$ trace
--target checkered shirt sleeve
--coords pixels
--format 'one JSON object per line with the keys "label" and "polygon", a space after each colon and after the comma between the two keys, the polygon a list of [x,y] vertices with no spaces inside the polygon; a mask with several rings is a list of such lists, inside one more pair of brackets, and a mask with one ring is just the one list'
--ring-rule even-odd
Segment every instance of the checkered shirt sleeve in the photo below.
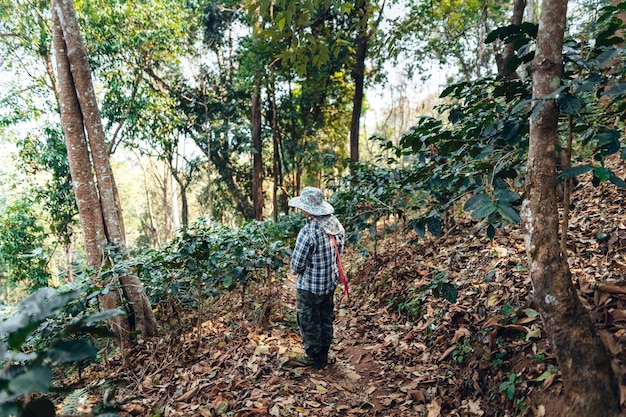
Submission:
{"label": "checkered shirt sleeve", "polygon": [[[318,295],[324,295],[333,292],[338,284],[338,270],[336,258],[335,247],[327,233],[317,222],[311,221],[301,229],[297,238],[290,265],[291,272],[297,275],[296,288],[308,291]],[[335,235],[340,252],[342,252],[344,243],[343,235]]]}

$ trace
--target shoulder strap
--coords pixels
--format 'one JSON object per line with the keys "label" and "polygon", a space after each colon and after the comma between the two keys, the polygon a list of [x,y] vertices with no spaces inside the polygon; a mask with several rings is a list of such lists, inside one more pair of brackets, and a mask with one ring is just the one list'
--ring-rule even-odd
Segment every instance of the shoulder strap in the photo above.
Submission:
{"label": "shoulder strap", "polygon": [[349,290],[347,278],[341,262],[338,245],[335,236],[329,233],[328,235],[335,246],[336,252],[337,263],[339,275],[339,282],[343,284],[344,289],[343,290],[344,295],[349,296],[350,295]]}

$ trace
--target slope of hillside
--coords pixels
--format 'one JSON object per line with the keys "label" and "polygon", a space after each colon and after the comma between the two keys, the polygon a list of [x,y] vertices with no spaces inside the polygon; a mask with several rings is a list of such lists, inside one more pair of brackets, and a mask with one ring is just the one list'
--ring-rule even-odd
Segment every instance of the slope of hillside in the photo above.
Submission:
{"label": "slope of hillside", "polygon": [[[252,291],[223,294],[203,314],[198,327],[198,311],[185,310],[160,315],[165,328],[161,337],[142,342],[124,357],[110,357],[107,369],[90,368],[90,385],[68,396],[58,409],[63,412],[88,410],[99,397],[122,415],[161,416],[357,416],[556,416],[562,408],[562,380],[532,301],[523,238],[514,226],[499,232],[492,242],[474,233],[475,223],[460,223],[443,237],[412,240],[412,234],[392,236],[379,243],[376,257],[362,258],[347,252],[345,259],[354,295],[337,300],[336,342],[331,351],[331,365],[320,371],[292,368],[289,361],[302,352],[295,319],[293,278]],[[624,350],[626,343],[626,192],[608,184],[594,188],[586,177],[577,184],[572,200],[569,234],[570,264],[576,284],[624,381]],[[459,290],[455,303],[435,296],[437,284],[445,279]],[[615,160],[614,166],[624,178],[624,162]],[[111,381],[103,390],[101,377]]]}

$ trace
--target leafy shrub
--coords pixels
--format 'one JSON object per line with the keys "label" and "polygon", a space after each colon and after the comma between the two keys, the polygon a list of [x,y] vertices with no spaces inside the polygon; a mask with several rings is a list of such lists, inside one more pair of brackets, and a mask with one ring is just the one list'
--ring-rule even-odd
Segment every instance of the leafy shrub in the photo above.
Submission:
{"label": "leafy shrub", "polygon": [[154,304],[167,300],[179,303],[193,303],[198,301],[199,290],[202,298],[216,295],[223,290],[231,290],[239,286],[245,287],[250,280],[268,280],[284,273],[285,260],[290,256],[290,247],[288,242],[293,241],[304,221],[302,216],[291,215],[282,217],[279,221],[252,221],[234,229],[211,222],[205,219],[198,220],[162,249],[145,251],[142,255],[130,261],[135,270],[146,286],[146,291]]}
{"label": "leafy shrub", "polygon": [[94,302],[98,296],[107,292],[109,288],[101,289],[86,286],[81,288],[58,290],[50,288],[42,288],[15,306],[12,315],[4,317],[0,324],[0,364],[3,368],[0,372],[0,416],[21,415],[23,409],[28,409],[31,415],[45,415],[46,410],[54,410],[54,405],[46,398],[38,398],[24,402],[25,397],[35,393],[46,393],[50,391],[53,379],[53,367],[95,358],[96,351],[90,336],[103,337],[114,336],[106,329],[98,326],[101,322],[121,313],[117,310],[99,312],[95,310]]}

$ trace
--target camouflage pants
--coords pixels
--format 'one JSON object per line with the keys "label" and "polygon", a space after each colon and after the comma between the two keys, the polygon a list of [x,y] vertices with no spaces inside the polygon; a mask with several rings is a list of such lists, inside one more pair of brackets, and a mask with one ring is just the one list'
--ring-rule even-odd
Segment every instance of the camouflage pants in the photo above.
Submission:
{"label": "camouflage pants", "polygon": [[309,356],[315,357],[324,351],[328,352],[328,348],[333,341],[334,301],[332,292],[329,294],[320,296],[307,291],[297,289],[296,294],[296,303],[297,319],[301,337],[306,351]]}

